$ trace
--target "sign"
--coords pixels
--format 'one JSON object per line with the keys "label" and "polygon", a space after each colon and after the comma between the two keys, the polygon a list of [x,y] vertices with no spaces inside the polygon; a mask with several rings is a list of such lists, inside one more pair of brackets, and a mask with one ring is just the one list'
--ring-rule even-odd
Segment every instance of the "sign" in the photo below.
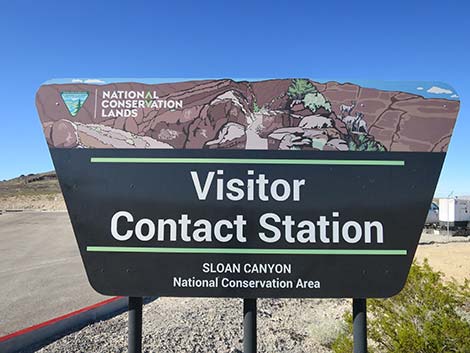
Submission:
{"label": "sign", "polygon": [[344,83],[303,79],[283,79],[256,81],[221,79],[172,82],[156,80],[60,80],[47,83],[38,90],[37,107],[90,283],[99,292],[107,295],[233,297],[389,297],[400,291],[404,285],[441,169],[459,108],[458,97],[450,86],[432,82],[370,82]]}

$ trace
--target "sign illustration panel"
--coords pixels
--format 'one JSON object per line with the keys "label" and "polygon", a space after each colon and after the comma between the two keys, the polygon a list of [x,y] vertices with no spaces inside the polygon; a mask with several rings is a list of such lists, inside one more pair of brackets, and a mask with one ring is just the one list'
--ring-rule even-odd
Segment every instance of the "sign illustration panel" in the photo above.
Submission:
{"label": "sign illustration panel", "polygon": [[428,82],[384,82],[342,83],[334,81],[319,82],[308,79],[278,79],[254,81],[223,79],[168,82],[130,80],[58,80],[44,84],[37,93],[37,108],[66,202],[90,283],[98,292],[109,295],[130,295],[252,297],[388,297],[398,292],[404,285],[435,188],[459,109],[458,97],[447,84]]}

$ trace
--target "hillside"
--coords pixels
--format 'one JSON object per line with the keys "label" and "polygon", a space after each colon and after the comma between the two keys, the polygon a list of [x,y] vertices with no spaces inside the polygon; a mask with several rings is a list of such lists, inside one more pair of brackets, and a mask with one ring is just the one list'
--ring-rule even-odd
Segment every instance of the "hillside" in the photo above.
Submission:
{"label": "hillside", "polygon": [[0,210],[15,210],[19,209],[38,210],[65,210],[65,206],[56,175],[54,171],[42,173],[24,175],[8,180],[0,181]]}

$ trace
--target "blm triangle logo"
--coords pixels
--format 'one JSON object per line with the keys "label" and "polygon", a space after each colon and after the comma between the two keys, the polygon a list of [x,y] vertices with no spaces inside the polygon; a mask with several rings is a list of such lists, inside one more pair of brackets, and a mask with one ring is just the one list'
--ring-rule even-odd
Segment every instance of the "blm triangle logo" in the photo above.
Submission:
{"label": "blm triangle logo", "polygon": [[71,116],[75,117],[83,106],[89,95],[89,93],[87,92],[61,92],[61,96]]}

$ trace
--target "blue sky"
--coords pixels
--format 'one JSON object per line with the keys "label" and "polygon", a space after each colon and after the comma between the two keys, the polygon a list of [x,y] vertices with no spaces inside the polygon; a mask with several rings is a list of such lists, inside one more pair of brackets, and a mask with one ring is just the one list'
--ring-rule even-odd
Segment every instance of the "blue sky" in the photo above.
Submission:
{"label": "blue sky", "polygon": [[18,1],[2,2],[0,14],[0,70],[2,81],[0,88],[0,180],[23,174],[53,169],[34,104],[34,95],[41,83],[52,78],[77,77],[302,77],[362,80],[387,80],[440,81],[450,83],[458,93],[462,102],[460,114],[436,194],[470,194],[470,164],[467,159],[470,148],[470,102],[470,50],[469,1],[463,1],[374,1],[196,1],[128,1],[114,2],[83,1],[77,2],[55,1]]}

